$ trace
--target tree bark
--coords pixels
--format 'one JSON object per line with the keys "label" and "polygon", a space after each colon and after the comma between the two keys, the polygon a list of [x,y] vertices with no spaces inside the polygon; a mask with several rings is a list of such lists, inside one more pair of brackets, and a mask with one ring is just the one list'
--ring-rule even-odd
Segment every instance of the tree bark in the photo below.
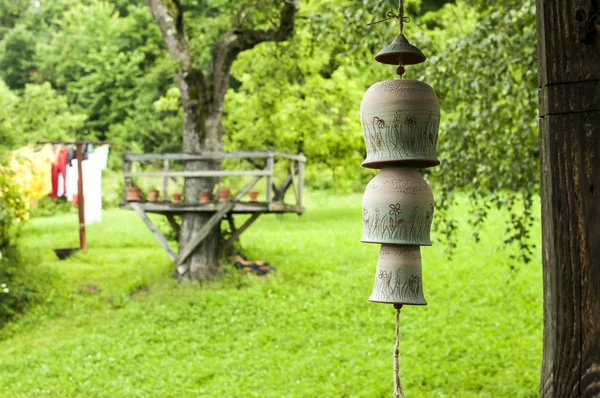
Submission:
{"label": "tree bark", "polygon": [[544,332],[543,359],[540,389],[542,397],[580,397],[591,398],[600,396],[600,40],[598,36],[599,6],[598,1],[558,0],[537,0],[537,27],[539,52],[541,175],[544,299]]}
{"label": "tree bark", "polygon": [[[193,63],[185,31],[182,6],[180,0],[145,0],[163,37],[171,59],[180,62],[181,67],[177,74],[177,84],[180,91],[184,118],[183,153],[197,153],[223,150],[222,142],[223,130],[221,123],[224,99],[228,86],[231,67],[240,52],[250,49],[264,41],[284,41],[293,33],[296,13],[298,8],[298,0],[282,0],[279,25],[277,29],[264,30],[238,29],[216,43],[208,78]],[[181,279],[205,280],[214,278],[218,272],[221,235],[218,224],[178,270]],[[190,241],[211,216],[200,213],[192,214],[188,213],[183,215],[180,233],[180,248]],[[201,191],[213,191],[216,179],[186,178],[184,190],[185,203],[196,203]],[[185,165],[185,171],[192,171],[210,169],[220,169],[221,163],[217,161],[188,161]]]}

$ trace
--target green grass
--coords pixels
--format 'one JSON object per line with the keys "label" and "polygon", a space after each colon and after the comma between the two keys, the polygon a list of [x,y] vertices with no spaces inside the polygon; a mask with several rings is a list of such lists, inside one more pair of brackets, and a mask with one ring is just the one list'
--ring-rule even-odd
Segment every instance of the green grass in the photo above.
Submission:
{"label": "green grass", "polygon": [[[89,250],[65,261],[56,261],[51,248],[77,245],[76,221],[73,214],[33,220],[24,232],[23,246],[38,257],[40,269],[50,269],[57,277],[50,300],[6,327],[0,346],[0,392],[8,397],[392,397],[392,352],[394,341],[394,311],[392,306],[367,302],[373,282],[378,246],[361,243],[360,196],[328,197],[321,194],[310,196],[306,215],[264,216],[241,237],[247,256],[267,260],[278,270],[266,280],[226,269],[222,280],[208,284],[178,284],[170,278],[172,267],[141,221],[130,211],[106,210],[103,223],[88,227]],[[542,335],[542,291],[539,243],[532,264],[517,264],[514,272],[510,270],[510,250],[502,245],[505,213],[493,213],[478,245],[468,238],[470,232],[464,228],[455,257],[448,262],[439,243],[423,250],[425,296],[430,304],[425,307],[406,307],[401,314],[401,376],[407,397],[536,397],[538,389]],[[532,238],[538,244],[540,239],[538,222]],[[98,291],[90,291],[85,285],[98,285]]]}

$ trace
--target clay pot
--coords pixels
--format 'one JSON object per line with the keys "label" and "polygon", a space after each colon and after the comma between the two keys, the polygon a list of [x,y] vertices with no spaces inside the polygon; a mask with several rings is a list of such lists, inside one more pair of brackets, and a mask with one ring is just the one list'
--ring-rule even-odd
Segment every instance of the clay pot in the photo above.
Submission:
{"label": "clay pot", "polygon": [[199,194],[199,203],[205,204],[210,202],[210,193],[206,192],[203,192]]}
{"label": "clay pot", "polygon": [[426,305],[427,303],[424,297],[422,285],[422,271],[420,250],[420,246],[396,245],[382,245],[380,250],[375,277],[373,291],[368,300],[372,302],[388,303],[393,304]]}
{"label": "clay pot", "polygon": [[127,187],[126,192],[126,200],[129,201],[141,201],[141,192],[139,188],[135,187]]}
{"label": "clay pot", "polygon": [[175,203],[182,203],[182,199],[183,195],[182,193],[173,193],[172,196],[172,202]]}
{"label": "clay pot", "polygon": [[247,194],[249,195],[250,202],[257,202],[259,194],[259,191],[251,191]]}
{"label": "clay pot", "polygon": [[148,201],[154,202],[158,200],[159,192],[159,191],[155,189],[152,189],[148,191]]}
{"label": "clay pot", "polygon": [[230,190],[227,188],[219,188],[218,191],[218,201],[221,202],[225,202],[229,201],[230,194]]}
{"label": "clay pot", "polygon": [[434,208],[434,199],[431,189],[417,169],[409,167],[385,167],[368,184],[363,196],[362,208],[363,228],[362,242],[431,246],[430,231]]}
{"label": "clay pot", "polygon": [[361,105],[361,122],[367,151],[367,155],[362,165],[368,168],[380,168],[386,165],[410,165],[420,168],[435,166],[439,164],[436,154],[440,115],[440,108],[438,99],[434,90],[428,84],[415,80],[390,80],[376,83],[368,89],[363,98]]}

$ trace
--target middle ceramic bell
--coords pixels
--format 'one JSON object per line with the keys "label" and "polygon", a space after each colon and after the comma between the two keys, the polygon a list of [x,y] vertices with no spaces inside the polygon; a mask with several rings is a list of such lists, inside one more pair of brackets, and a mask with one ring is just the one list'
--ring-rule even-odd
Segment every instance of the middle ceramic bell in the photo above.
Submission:
{"label": "middle ceramic bell", "polygon": [[434,199],[431,189],[417,169],[410,167],[385,167],[370,181],[365,190],[362,203],[363,234],[361,240],[363,242],[431,246],[430,231],[434,207]]}
{"label": "middle ceramic bell", "polygon": [[436,156],[436,148],[438,136],[440,117],[440,108],[437,96],[432,87],[421,81],[397,79],[375,83],[366,92],[361,103],[361,123],[363,131],[367,154],[362,166],[368,168],[380,168],[384,165],[395,164],[411,165],[420,168],[435,166],[440,163]]}

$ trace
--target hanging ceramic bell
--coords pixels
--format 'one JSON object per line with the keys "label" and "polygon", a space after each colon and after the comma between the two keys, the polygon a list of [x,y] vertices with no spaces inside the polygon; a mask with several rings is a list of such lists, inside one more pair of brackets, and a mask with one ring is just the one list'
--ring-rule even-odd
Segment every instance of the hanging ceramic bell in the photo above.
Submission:
{"label": "hanging ceramic bell", "polygon": [[373,291],[368,300],[372,302],[409,305],[426,305],[427,303],[424,297],[422,285],[422,271],[420,250],[420,246],[392,245],[381,245],[377,266]]}
{"label": "hanging ceramic bell", "polygon": [[403,33],[400,33],[392,42],[381,50],[375,57],[376,61],[384,64],[397,65],[409,65],[418,64],[424,62],[426,58],[419,48],[409,43]]}
{"label": "hanging ceramic bell", "polygon": [[417,169],[410,167],[385,167],[368,184],[363,196],[362,207],[363,229],[362,242],[431,246],[430,235],[431,224],[434,208],[434,199],[431,189]]}
{"label": "hanging ceramic bell", "polygon": [[367,154],[362,166],[369,168],[380,168],[387,164],[398,164],[411,165],[419,168],[435,166],[439,164],[436,154],[440,117],[440,108],[438,99],[434,90],[428,84],[415,80],[403,80],[399,79],[379,82],[371,86],[364,95],[361,105],[361,121]]}

